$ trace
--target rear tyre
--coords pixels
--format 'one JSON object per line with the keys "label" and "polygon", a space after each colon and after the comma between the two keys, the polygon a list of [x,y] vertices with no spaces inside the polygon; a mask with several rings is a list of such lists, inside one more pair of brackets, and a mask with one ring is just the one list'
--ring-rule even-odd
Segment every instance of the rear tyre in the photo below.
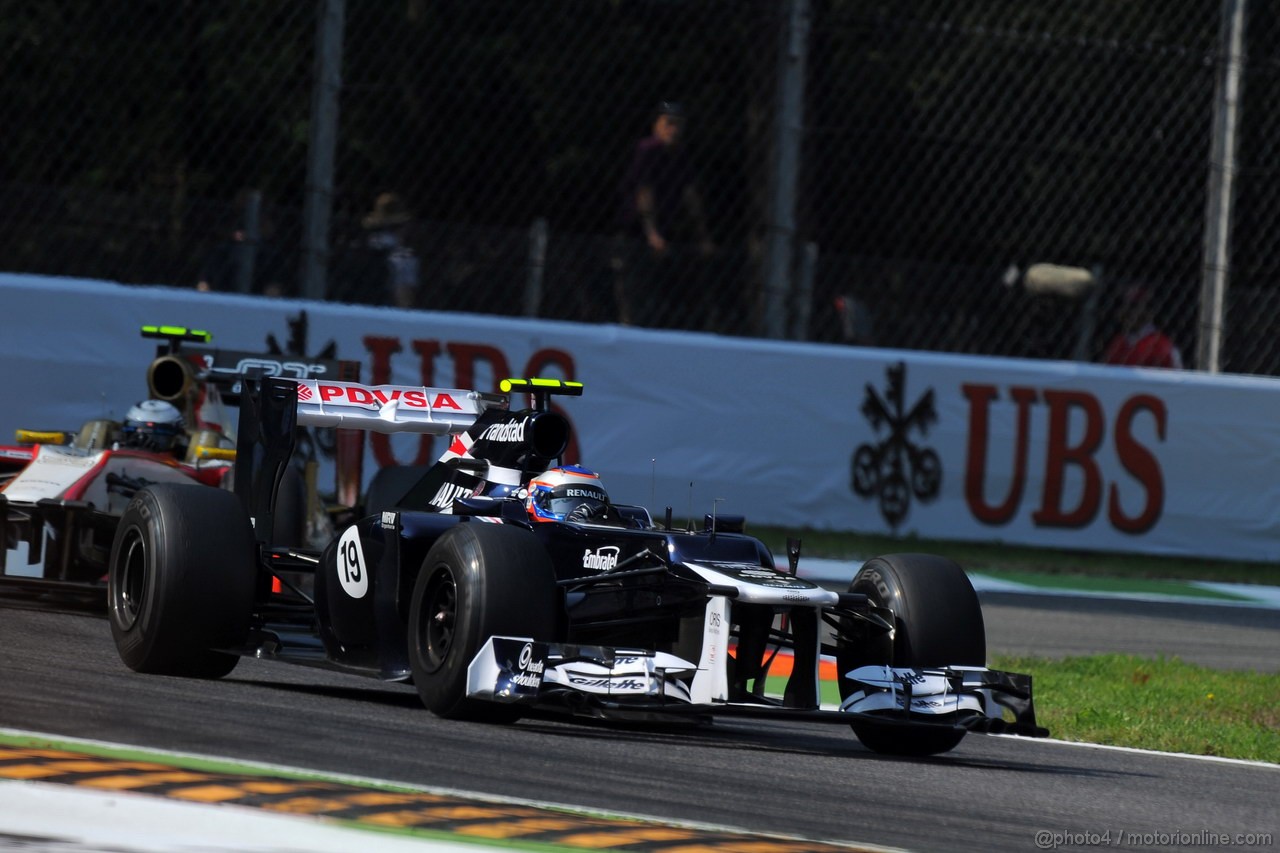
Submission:
{"label": "rear tyre", "polygon": [[[866,642],[842,650],[838,655],[839,686],[842,698],[846,698],[858,688],[842,674],[859,666],[929,667],[951,665],[985,666],[985,629],[980,603],[969,579],[957,563],[942,557],[923,554],[895,554],[869,559],[851,583],[850,591],[867,595],[872,604],[893,611],[894,636],[869,637]],[[861,722],[850,724],[860,741],[871,750],[887,754],[922,756],[950,751],[962,740],[965,732],[942,728]]]}
{"label": "rear tyre", "polygon": [[446,531],[429,550],[415,585],[409,617],[409,653],[414,683],[425,706],[440,717],[493,722],[514,722],[523,714],[523,707],[471,699],[465,697],[468,665],[492,635],[526,637],[544,641],[552,639],[557,625],[558,592],[550,559],[531,532],[515,527],[476,522],[459,524]]}
{"label": "rear tyre", "polygon": [[239,661],[239,655],[217,650],[240,647],[248,634],[254,599],[255,547],[248,515],[239,499],[230,492],[202,485],[158,484],[140,490],[127,507],[117,528],[110,557],[108,584],[108,614],[112,635],[122,661],[137,672],[217,679],[229,673]]}

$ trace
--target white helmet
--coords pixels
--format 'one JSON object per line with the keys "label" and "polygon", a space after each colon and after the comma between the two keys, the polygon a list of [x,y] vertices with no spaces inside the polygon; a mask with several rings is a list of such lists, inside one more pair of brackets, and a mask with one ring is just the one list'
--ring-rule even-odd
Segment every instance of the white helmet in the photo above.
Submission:
{"label": "white helmet", "polygon": [[163,452],[172,450],[183,432],[185,424],[180,411],[173,405],[163,400],[151,399],[134,405],[127,413],[121,430],[122,444],[127,447]]}
{"label": "white helmet", "polygon": [[562,521],[577,509],[588,517],[606,510],[610,499],[596,472],[577,465],[572,465],[550,469],[529,482],[526,508],[531,519],[535,522]]}

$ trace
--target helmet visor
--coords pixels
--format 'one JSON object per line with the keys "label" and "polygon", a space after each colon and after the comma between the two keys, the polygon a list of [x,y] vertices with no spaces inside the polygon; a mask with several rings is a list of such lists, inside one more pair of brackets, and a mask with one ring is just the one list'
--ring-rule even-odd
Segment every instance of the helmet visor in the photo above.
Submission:
{"label": "helmet visor", "polygon": [[540,509],[545,514],[562,520],[580,506],[586,505],[592,514],[608,505],[608,496],[602,489],[588,485],[571,484],[559,486],[541,493],[536,499]]}
{"label": "helmet visor", "polygon": [[125,423],[121,430],[122,442],[125,446],[157,451],[166,451],[171,449],[175,446],[180,430],[176,425],[161,423],[147,423],[141,424]]}

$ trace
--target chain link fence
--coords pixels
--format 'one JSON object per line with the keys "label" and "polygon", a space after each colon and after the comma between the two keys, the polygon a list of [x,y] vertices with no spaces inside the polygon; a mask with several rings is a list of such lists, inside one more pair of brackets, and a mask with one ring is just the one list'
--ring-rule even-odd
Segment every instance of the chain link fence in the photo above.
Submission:
{"label": "chain link fence", "polygon": [[[1205,285],[1220,270],[1225,287],[1219,366],[1229,372],[1280,374],[1275,247],[1280,230],[1280,180],[1270,156],[1280,114],[1280,23],[1273,5],[1243,0],[1085,0],[1059,5],[1016,0],[543,0],[194,0],[0,2],[7,95],[0,108],[8,133],[0,155],[0,270],[423,308],[654,326],[885,347],[1097,361],[1117,330],[1125,292],[1140,286],[1189,367],[1198,365]],[[623,209],[636,190],[624,177],[663,100],[683,105],[680,137],[703,213],[682,204],[661,215],[669,246],[657,255]],[[1212,251],[1220,232],[1230,253]]]}

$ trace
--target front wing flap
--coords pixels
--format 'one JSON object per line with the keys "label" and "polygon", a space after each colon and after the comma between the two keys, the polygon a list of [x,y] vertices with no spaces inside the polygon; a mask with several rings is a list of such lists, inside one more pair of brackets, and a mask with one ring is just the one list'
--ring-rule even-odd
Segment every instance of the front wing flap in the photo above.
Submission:
{"label": "front wing flap", "polygon": [[[885,725],[956,727],[973,732],[1047,736],[1048,731],[1036,724],[1031,688],[1031,676],[976,667],[950,667],[923,669],[864,666],[847,674],[859,687],[835,710],[804,710],[763,703],[695,702],[689,686],[698,666],[671,654],[641,650],[540,642],[528,638],[492,637],[468,665],[467,697],[505,703],[569,707],[577,711],[645,710],[649,712],[745,715],[850,723],[862,719]],[[1003,708],[1012,712],[1013,722],[1005,721]]]}
{"label": "front wing flap", "polygon": [[469,697],[507,703],[542,704],[577,696],[588,702],[593,698],[602,702],[638,700],[646,704],[662,704],[667,701],[688,705],[691,699],[687,683],[680,678],[696,671],[696,665],[668,653],[571,644],[545,643],[523,638],[491,637],[469,665],[467,693]]}
{"label": "front wing flap", "polygon": [[[973,731],[1043,737],[1049,732],[1036,724],[1030,675],[993,670],[984,667],[896,668],[885,666],[864,666],[851,671],[845,676],[859,687],[840,704],[841,712],[874,717],[877,721],[915,724],[932,721],[954,724]],[[1005,721],[1002,709],[1009,709],[1014,722]]]}
{"label": "front wing flap", "polygon": [[59,499],[43,499],[34,503],[9,501],[5,495],[0,496],[0,584],[39,589],[49,585],[84,585],[95,588],[102,585],[98,582],[106,570],[108,552],[94,544],[96,538],[112,528],[117,519],[95,511],[91,503]]}

